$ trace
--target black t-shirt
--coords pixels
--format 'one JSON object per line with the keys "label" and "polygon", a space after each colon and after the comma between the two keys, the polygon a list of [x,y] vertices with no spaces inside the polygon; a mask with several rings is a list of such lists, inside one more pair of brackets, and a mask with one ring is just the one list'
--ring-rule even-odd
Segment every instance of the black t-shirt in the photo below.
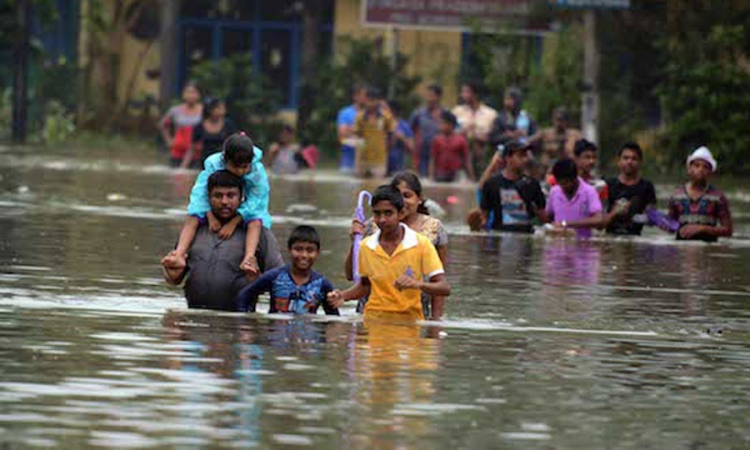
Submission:
{"label": "black t-shirt", "polygon": [[524,177],[515,181],[509,180],[499,173],[488,180],[483,187],[482,194],[481,209],[486,212],[494,212],[494,220],[492,224],[494,230],[527,233],[533,233],[532,219],[536,216],[535,211],[544,209],[546,205],[545,198],[538,181]]}
{"label": "black t-shirt", "polygon": [[646,180],[642,179],[634,185],[626,185],[620,182],[619,178],[611,178],[606,180],[609,191],[609,196],[607,208],[607,212],[611,212],[620,200],[627,200],[631,202],[629,210],[627,215],[617,216],[606,229],[608,233],[619,235],[641,235],[643,224],[632,222],[633,216],[637,214],[643,214],[647,206],[656,204],[656,196],[654,187],[652,183]]}
{"label": "black t-shirt", "polygon": [[200,123],[194,128],[192,138],[193,143],[202,142],[201,161],[201,167],[203,167],[206,159],[213,154],[221,151],[223,143],[229,136],[236,132],[236,128],[230,118],[225,118],[223,128],[218,133],[211,133],[205,130],[202,122]]}

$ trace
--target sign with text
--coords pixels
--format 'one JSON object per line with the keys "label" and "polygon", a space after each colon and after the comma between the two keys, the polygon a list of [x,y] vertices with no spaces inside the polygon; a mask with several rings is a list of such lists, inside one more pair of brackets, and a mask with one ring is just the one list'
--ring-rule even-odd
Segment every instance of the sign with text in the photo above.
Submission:
{"label": "sign with text", "polygon": [[549,0],[550,5],[561,8],[580,9],[629,9],[631,5],[631,0]]}
{"label": "sign with text", "polygon": [[369,26],[382,26],[413,29],[464,30],[470,29],[474,25],[485,27],[519,27],[526,28],[526,20],[531,12],[535,0],[362,0],[362,7],[363,24]]}

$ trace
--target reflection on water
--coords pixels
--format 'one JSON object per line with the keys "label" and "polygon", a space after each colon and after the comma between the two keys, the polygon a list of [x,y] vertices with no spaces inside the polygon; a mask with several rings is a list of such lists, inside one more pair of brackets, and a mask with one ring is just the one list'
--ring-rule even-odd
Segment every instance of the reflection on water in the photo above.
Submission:
{"label": "reflection on water", "polygon": [[[742,239],[711,245],[679,243],[654,231],[639,239],[558,240],[542,236],[470,235],[461,223],[474,198],[470,187],[428,186],[427,193],[438,201],[457,194],[458,204],[446,206],[451,240],[447,274],[454,288],[443,324],[402,325],[358,320],[349,309],[344,317],[297,318],[186,311],[179,290],[166,287],[159,277],[158,258],[173,245],[194,175],[155,164],[155,155],[123,155],[117,163],[96,154],[27,155],[21,148],[0,154],[0,448],[276,448],[280,446],[326,448],[735,448],[748,447],[750,283],[743,269],[750,260],[750,245]],[[331,173],[272,180],[275,230],[282,243],[296,222],[316,224],[324,242],[318,266],[338,287],[347,285],[340,268],[349,243],[346,231],[359,184]],[[731,195],[741,235],[749,235],[747,194],[738,191]]]}

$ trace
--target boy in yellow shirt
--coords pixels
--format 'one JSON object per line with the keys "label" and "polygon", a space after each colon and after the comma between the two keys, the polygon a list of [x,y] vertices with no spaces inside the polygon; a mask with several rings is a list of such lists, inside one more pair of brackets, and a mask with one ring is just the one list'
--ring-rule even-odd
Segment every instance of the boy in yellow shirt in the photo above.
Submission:
{"label": "boy in yellow shirt", "polygon": [[357,149],[355,173],[360,177],[367,177],[382,178],[386,175],[389,140],[389,135],[395,131],[398,124],[385,101],[376,89],[369,88],[366,95],[366,108],[359,112],[355,121],[354,133],[362,139],[362,146]]}
{"label": "boy in yellow shirt", "polygon": [[[404,213],[404,200],[399,190],[387,184],[378,188],[374,193],[372,199],[373,221],[380,230],[361,242],[359,258],[359,269],[360,281],[350,288],[344,291],[335,290],[328,294],[329,303],[336,308],[340,307],[344,302],[370,296],[364,312],[366,318],[392,317],[398,320],[423,320],[421,300],[421,292],[437,297],[450,295],[451,288],[445,277],[445,273],[436,249],[428,239],[401,223]],[[433,320],[438,320],[442,314],[442,304],[433,306]]]}

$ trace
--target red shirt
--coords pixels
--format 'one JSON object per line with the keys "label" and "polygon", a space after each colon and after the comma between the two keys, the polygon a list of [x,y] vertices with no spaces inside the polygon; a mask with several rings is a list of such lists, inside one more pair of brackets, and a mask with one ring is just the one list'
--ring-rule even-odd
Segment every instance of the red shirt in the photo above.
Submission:
{"label": "red shirt", "polygon": [[459,170],[463,167],[469,152],[468,144],[465,138],[459,134],[455,133],[449,136],[440,133],[433,141],[431,149],[431,154],[435,164],[436,174],[440,175],[453,173]]}

